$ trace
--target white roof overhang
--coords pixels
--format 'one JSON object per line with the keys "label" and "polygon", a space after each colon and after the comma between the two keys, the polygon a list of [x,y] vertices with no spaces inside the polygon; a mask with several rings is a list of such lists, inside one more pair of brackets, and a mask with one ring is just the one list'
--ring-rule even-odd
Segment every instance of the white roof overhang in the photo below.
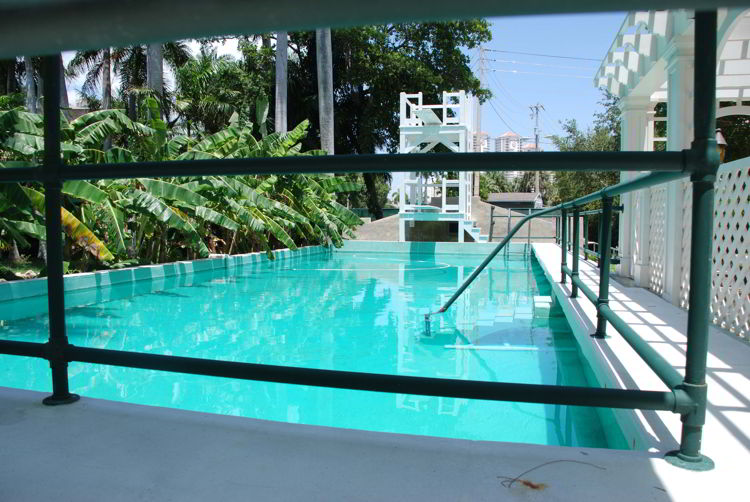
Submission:
{"label": "white roof overhang", "polygon": [[[653,101],[666,101],[666,71],[668,60],[674,52],[675,46],[693,43],[693,11],[674,11],[648,11],[632,12],[628,14],[595,76],[593,85],[605,88],[617,97],[634,96],[647,97]],[[719,14],[719,46],[717,72],[717,99],[741,101],[750,97],[750,10],[736,9],[720,9]]]}

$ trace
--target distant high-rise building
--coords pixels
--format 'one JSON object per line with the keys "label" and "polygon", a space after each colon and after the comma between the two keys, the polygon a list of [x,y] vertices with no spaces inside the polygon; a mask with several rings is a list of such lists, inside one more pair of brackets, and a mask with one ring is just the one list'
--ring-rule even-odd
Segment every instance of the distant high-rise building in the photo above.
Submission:
{"label": "distant high-rise building", "polygon": [[509,131],[494,139],[495,147],[495,152],[519,152],[521,148],[521,144],[524,138],[517,134]]}
{"label": "distant high-rise building", "polygon": [[472,152],[489,152],[489,135],[485,132],[480,132],[478,133],[474,133],[473,135]]}

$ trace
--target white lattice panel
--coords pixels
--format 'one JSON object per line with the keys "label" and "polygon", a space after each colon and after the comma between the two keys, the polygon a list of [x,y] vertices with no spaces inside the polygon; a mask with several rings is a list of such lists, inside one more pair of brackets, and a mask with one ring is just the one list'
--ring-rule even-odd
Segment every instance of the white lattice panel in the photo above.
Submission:
{"label": "white lattice panel", "polygon": [[665,276],[666,227],[666,216],[667,194],[666,184],[661,186],[652,187],[650,191],[650,222],[649,243],[650,247],[649,260],[649,289],[660,295],[664,292]]}
{"label": "white lattice panel", "polygon": [[682,223],[682,240],[681,244],[682,250],[681,256],[679,306],[683,308],[687,309],[689,305],[689,278],[690,256],[690,241],[692,233],[692,189],[689,180],[681,182],[682,194],[683,194],[682,201],[683,214]]}
{"label": "white lattice panel", "polygon": [[[748,242],[750,238],[750,159],[744,159],[722,166],[717,177],[715,188],[713,249],[713,270],[711,300],[712,319],[715,324],[745,339],[750,339],[750,246]],[[689,221],[683,224],[683,235],[687,234],[687,239],[683,238],[680,303],[683,308],[688,308],[690,251],[689,240],[691,226]],[[692,210],[692,199],[690,190],[686,190],[684,201],[685,213],[689,217]]]}
{"label": "white lattice panel", "polygon": [[746,161],[743,167],[732,168],[728,165],[721,169],[716,183],[714,220],[714,247],[713,258],[714,270],[711,309],[714,323],[744,338],[750,338],[750,262],[748,241],[750,237],[750,167]]}

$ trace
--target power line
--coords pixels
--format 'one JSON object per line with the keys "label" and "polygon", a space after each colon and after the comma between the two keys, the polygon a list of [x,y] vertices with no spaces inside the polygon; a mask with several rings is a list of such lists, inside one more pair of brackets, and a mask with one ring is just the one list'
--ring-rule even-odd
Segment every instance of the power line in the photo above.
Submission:
{"label": "power line", "polygon": [[544,54],[513,51],[500,50],[494,49],[488,49],[484,48],[485,51],[500,53],[512,54],[542,57],[574,60],[589,61],[600,63],[601,59],[588,58],[568,56],[554,55]]}
{"label": "power line", "polygon": [[522,136],[516,132],[513,127],[511,127],[508,123],[497,110],[494,105],[491,99],[488,102],[493,110],[506,127],[512,132],[518,135],[518,136]]}
{"label": "power line", "polygon": [[494,69],[488,69],[488,71],[495,72],[500,72],[518,74],[525,74],[545,76],[558,77],[563,77],[583,79],[592,79],[588,76],[577,75],[563,74],[557,74],[538,72],[534,72],[514,70]]}
{"label": "power line", "polygon": [[545,67],[561,69],[573,69],[590,71],[592,69],[581,66],[555,65],[522,61],[513,60],[497,59],[493,59],[487,58],[484,60],[488,61],[505,64],[510,64],[525,65],[541,67]]}
{"label": "power line", "polygon": [[520,104],[515,98],[511,92],[506,88],[494,74],[495,73],[489,73],[490,77],[495,83],[505,94],[508,99],[510,104],[512,104],[520,109],[525,109],[525,106]]}

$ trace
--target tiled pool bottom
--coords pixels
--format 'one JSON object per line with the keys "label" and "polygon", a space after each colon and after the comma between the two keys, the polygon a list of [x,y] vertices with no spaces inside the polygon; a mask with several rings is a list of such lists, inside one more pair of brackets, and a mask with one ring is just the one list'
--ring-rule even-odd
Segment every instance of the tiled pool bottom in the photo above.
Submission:
{"label": "tiled pool bottom", "polygon": [[[70,343],[84,346],[237,361],[353,371],[478,380],[586,386],[596,384],[584,364],[570,328],[560,308],[550,299],[550,288],[539,265],[527,255],[499,256],[449,312],[433,320],[431,337],[424,336],[422,315],[437,308],[479,263],[484,255],[399,253],[334,252],[272,262],[258,261],[234,268],[212,270],[177,276],[154,284],[153,280],[130,282],[69,293],[66,320]],[[84,396],[297,423],[446,437],[559,445],[625,448],[620,432],[602,424],[602,414],[591,408],[486,401],[353,391],[225,379],[76,363],[71,363],[69,371],[72,390]],[[43,342],[48,334],[44,300],[38,297],[0,303],[0,338]],[[49,391],[50,379],[46,361],[0,355],[0,386]]]}

